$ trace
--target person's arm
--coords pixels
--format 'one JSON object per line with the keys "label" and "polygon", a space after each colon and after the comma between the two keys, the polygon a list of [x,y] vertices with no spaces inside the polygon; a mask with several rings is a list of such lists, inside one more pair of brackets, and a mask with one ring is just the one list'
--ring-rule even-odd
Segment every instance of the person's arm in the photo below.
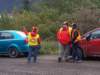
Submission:
{"label": "person's arm", "polygon": [[39,34],[38,35],[38,40],[37,38],[38,44],[41,44],[41,38]]}
{"label": "person's arm", "polygon": [[38,44],[41,44],[41,38],[38,38]]}

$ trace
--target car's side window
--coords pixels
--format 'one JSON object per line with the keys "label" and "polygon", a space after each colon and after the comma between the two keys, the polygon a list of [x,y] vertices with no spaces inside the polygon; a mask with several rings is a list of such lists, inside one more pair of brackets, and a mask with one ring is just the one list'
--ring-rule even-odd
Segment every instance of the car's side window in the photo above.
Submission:
{"label": "car's side window", "polygon": [[13,35],[11,33],[7,32],[1,32],[0,35],[0,39],[12,39],[13,37]]}
{"label": "car's side window", "polygon": [[100,39],[100,30],[97,31],[93,32],[92,31],[91,39]]}

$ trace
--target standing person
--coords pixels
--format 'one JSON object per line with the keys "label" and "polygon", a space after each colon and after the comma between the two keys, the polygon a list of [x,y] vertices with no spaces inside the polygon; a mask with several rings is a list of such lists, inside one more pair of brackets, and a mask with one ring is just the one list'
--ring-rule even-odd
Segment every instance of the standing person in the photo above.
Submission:
{"label": "standing person", "polygon": [[57,38],[59,47],[59,53],[58,62],[61,62],[63,58],[64,58],[66,61],[69,54],[69,49],[70,45],[69,47],[70,37],[69,30],[68,23],[64,22],[62,27],[58,30],[57,34]]}
{"label": "standing person", "polygon": [[81,62],[82,58],[82,53],[80,49],[79,42],[81,38],[80,33],[78,29],[77,24],[73,24],[71,35],[72,45],[72,57],[74,62]]}
{"label": "standing person", "polygon": [[23,32],[27,35],[28,35],[28,32],[25,26],[23,26],[22,31]]}
{"label": "standing person", "polygon": [[33,62],[36,63],[37,61],[37,57],[39,53],[40,46],[41,40],[40,39],[40,35],[38,33],[38,28],[36,27],[32,27],[32,33],[31,31],[28,35],[28,39],[29,49],[28,60],[29,64],[32,60],[33,57]]}

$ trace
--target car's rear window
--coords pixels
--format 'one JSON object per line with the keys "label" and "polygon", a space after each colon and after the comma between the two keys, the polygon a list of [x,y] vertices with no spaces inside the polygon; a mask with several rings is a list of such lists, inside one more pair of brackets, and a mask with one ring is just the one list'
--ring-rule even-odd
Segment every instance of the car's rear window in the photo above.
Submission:
{"label": "car's rear window", "polygon": [[21,36],[25,38],[26,37],[28,36],[24,35],[26,34],[20,31],[15,32],[17,33]]}
{"label": "car's rear window", "polygon": [[13,37],[13,35],[11,33],[7,32],[1,32],[0,35],[0,39],[12,39]]}

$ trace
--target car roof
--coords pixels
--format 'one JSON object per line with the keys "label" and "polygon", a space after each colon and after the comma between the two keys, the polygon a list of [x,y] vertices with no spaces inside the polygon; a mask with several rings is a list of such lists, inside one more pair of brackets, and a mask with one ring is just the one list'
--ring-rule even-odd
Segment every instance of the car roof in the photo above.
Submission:
{"label": "car roof", "polygon": [[83,36],[88,34],[89,33],[94,32],[92,31],[100,30],[100,28],[96,28],[94,29],[89,31],[84,34],[83,35]]}
{"label": "car roof", "polygon": [[94,28],[96,29],[92,29],[95,30],[100,30],[100,28]]}
{"label": "car roof", "polygon": [[88,33],[98,30],[100,30],[100,28],[96,28],[92,30],[88,32],[86,33]]}
{"label": "car roof", "polygon": [[[23,38],[24,38],[28,37],[24,34],[24,32],[16,30],[0,30],[0,32],[8,32],[13,33],[14,37],[15,35],[17,39],[18,37],[19,39],[19,36]],[[16,34],[17,34],[18,35],[16,35]]]}
{"label": "car roof", "polygon": [[15,30],[0,30],[0,32],[19,32],[21,31]]}

